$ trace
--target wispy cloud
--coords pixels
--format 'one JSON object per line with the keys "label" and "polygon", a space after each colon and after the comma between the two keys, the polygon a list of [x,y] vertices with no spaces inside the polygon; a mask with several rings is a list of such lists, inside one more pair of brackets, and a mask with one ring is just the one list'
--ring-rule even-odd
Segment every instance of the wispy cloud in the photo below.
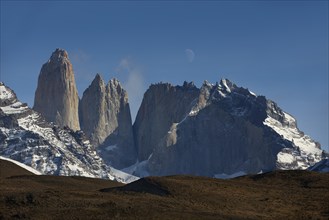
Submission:
{"label": "wispy cloud", "polygon": [[88,53],[81,49],[77,49],[75,50],[71,52],[70,52],[69,56],[72,62],[81,63],[89,61],[91,57],[90,56]]}
{"label": "wispy cloud", "polygon": [[95,76],[95,74],[94,70],[91,70],[91,56],[87,52],[82,49],[74,49],[76,50],[69,51],[69,56],[70,60],[72,63],[76,81],[80,97],[82,96],[84,90],[88,87]]}
{"label": "wispy cloud", "polygon": [[89,67],[89,62],[90,64],[91,57],[88,53],[81,49],[77,49],[69,52],[69,57],[73,65],[74,72],[76,77],[76,80],[81,81],[91,81],[93,78],[95,73],[88,71]]}
{"label": "wispy cloud", "polygon": [[124,79],[123,84],[124,89],[128,92],[128,95],[131,111],[132,120],[134,121],[135,118],[142,100],[144,92],[145,92],[145,86],[143,74],[142,70],[129,58],[125,58],[120,61],[120,62],[117,68],[116,67],[116,71],[120,77]]}
{"label": "wispy cloud", "polygon": [[186,49],[185,52],[187,58],[190,63],[192,63],[194,61],[195,55],[194,51],[191,49]]}

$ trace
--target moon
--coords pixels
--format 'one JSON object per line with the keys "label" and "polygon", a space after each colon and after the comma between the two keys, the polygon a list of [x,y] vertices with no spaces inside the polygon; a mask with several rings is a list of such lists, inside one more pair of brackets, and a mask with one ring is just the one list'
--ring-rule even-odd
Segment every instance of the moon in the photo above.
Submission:
{"label": "moon", "polygon": [[185,52],[187,58],[190,63],[193,62],[194,58],[195,58],[195,54],[193,50],[191,49],[186,49]]}

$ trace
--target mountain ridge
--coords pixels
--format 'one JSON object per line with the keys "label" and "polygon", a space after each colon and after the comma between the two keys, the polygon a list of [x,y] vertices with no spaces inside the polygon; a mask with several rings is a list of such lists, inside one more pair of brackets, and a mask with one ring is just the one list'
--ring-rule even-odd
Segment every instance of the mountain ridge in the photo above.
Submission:
{"label": "mountain ridge", "polygon": [[[187,83],[177,87],[167,83],[152,84],[146,92],[134,124],[135,142],[139,152],[148,149],[147,154],[141,157],[139,153],[139,163],[125,170],[129,172],[136,172],[138,176],[149,175],[161,175],[188,174],[212,176],[221,175],[230,175],[241,172],[248,173],[255,173],[278,169],[304,169],[329,156],[320,147],[319,143],[315,142],[298,129],[296,120],[291,116],[280,109],[275,102],[269,100],[264,96],[258,96],[247,89],[237,86],[225,78],[214,84],[205,81],[201,88],[191,87],[194,93],[187,103],[182,103],[180,91],[185,91],[182,97],[186,98],[189,94],[186,89]],[[156,140],[147,139],[147,136],[152,137]]]}
{"label": "mountain ridge", "polygon": [[39,171],[44,174],[53,175],[77,175],[82,176],[115,179],[121,182],[129,182],[138,178],[129,175],[105,165],[103,161],[99,156],[95,148],[90,143],[82,131],[74,131],[67,127],[62,128],[52,123],[47,122],[42,115],[29,108],[27,105],[22,103],[17,99],[16,94],[2,83],[0,87],[1,94],[0,109],[0,155],[23,163]]}
{"label": "mountain ridge", "polygon": [[[41,114],[31,109],[25,104],[20,102],[13,90],[0,83],[0,122],[1,132],[0,153],[38,168],[44,173],[70,175],[87,175],[97,177],[119,178],[123,181],[136,178],[121,172],[123,171],[136,176],[186,174],[225,178],[260,173],[278,169],[306,169],[329,157],[329,154],[322,150],[320,144],[299,130],[295,118],[281,109],[275,102],[236,85],[227,78],[213,84],[205,80],[200,88],[196,87],[193,82],[184,81],[183,85],[174,85],[170,83],[162,83],[151,84],[145,94],[133,125],[131,119],[128,94],[117,79],[112,79],[106,84],[98,72],[80,100],[77,94],[72,65],[65,50],[57,48],[41,69],[35,99],[35,107],[40,106]],[[57,84],[62,84],[64,90],[60,92],[51,107],[51,114],[47,109],[47,103],[41,100],[52,101],[53,89],[60,89]],[[61,103],[62,97],[70,97],[74,98],[64,99],[70,103],[57,109],[56,103]],[[42,146],[52,146],[50,152],[44,151]],[[78,121],[70,119],[70,115],[79,116]],[[67,160],[63,162],[63,158],[74,158],[74,163]],[[52,160],[47,160],[45,155],[51,155]],[[67,155],[57,159],[57,155]],[[61,167],[56,166],[63,163],[66,165]],[[78,169],[74,164],[79,164]],[[24,158],[28,153],[28,159]],[[74,103],[72,107],[70,100]],[[53,83],[51,79],[56,79]]]}

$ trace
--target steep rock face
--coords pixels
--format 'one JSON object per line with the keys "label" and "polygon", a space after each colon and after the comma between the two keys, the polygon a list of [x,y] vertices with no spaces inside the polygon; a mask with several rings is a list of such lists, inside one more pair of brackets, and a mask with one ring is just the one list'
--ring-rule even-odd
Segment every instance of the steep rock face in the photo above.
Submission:
{"label": "steep rock face", "polygon": [[25,104],[20,102],[17,98],[13,90],[12,90],[0,82],[0,156],[13,159],[32,167],[43,174],[49,175],[82,176],[114,179],[121,182],[130,182],[136,180],[137,178],[107,166],[99,156],[94,146],[92,146],[82,131],[74,131],[67,127],[62,128],[46,121],[41,114],[31,109]]}
{"label": "steep rock face", "polygon": [[173,86],[166,84],[160,84],[151,86],[145,95],[134,125],[140,163],[130,170],[140,176],[149,175],[191,174],[215,177],[219,176],[232,175],[236,173],[256,173],[276,169],[305,169],[322,159],[325,155],[318,144],[298,130],[296,121],[293,117],[283,111],[272,101],[267,99],[263,96],[258,96],[246,89],[239,87],[227,80],[222,80],[214,85],[207,82],[199,89],[194,87],[187,90],[182,86]]}
{"label": "steep rock face", "polygon": [[76,87],[73,69],[68,57],[67,51],[60,49],[56,49],[53,53],[48,61],[42,66],[38,80],[38,85],[35,94],[34,106],[33,109],[41,113],[46,119],[48,121],[54,122],[62,127],[67,126],[74,130],[78,130],[80,129],[78,113],[78,107],[79,99]]}
{"label": "steep rock face", "polygon": [[134,131],[136,148],[138,149],[138,160],[141,161],[147,160],[153,151],[154,147],[158,144],[159,140],[165,136],[174,122],[179,122],[183,119],[197,99],[199,91],[194,84],[185,82],[183,86],[174,86],[168,83],[163,83],[152,85],[150,87],[146,92],[139,110],[133,127]]}
{"label": "steep rock face", "polygon": [[117,168],[123,168],[135,163],[136,161],[136,154],[133,137],[132,124],[127,92],[122,87],[118,80],[113,79],[106,85],[98,73],[90,86],[86,89],[80,102],[79,109],[81,129],[85,132],[95,146],[97,146],[98,151],[103,159],[106,163]]}

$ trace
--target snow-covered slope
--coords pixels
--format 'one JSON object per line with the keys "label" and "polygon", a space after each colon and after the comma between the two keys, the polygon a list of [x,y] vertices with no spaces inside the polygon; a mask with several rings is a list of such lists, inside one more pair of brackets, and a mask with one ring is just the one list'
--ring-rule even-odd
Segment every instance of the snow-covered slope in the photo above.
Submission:
{"label": "snow-covered slope", "polygon": [[85,137],[83,132],[79,131],[75,132],[68,128],[61,128],[45,121],[43,117],[38,113],[29,108],[26,104],[20,103],[15,94],[12,90],[1,83],[0,88],[0,155],[28,165],[37,170],[43,174],[52,175],[65,175],[69,176],[74,175],[101,178],[106,178],[126,183],[136,179],[134,176],[118,172],[110,167],[105,165],[95,149]]}
{"label": "snow-covered slope", "polygon": [[0,160],[5,160],[15,164],[36,175],[43,175],[38,171],[36,170],[31,167],[17,161],[13,160],[12,159],[0,156]]}
{"label": "snow-covered slope", "polygon": [[322,159],[327,157],[325,152],[320,148],[320,144],[311,139],[311,138],[298,129],[296,119],[289,114],[283,111],[272,101],[268,100],[267,103],[267,117],[263,123],[272,129],[284,139],[292,143],[292,147],[285,147],[278,153],[277,158],[277,164],[279,169],[306,169],[311,166],[318,162]]}
{"label": "snow-covered slope", "polygon": [[[277,155],[277,169],[306,169],[323,159],[328,157],[328,154],[321,149],[319,143],[313,140],[298,129],[296,119],[292,116],[279,108],[276,103],[264,97],[266,101],[266,117],[262,123],[270,128],[282,138],[276,141],[282,146],[282,148]],[[240,88],[228,80],[222,79],[219,85],[219,90],[223,98],[227,97],[231,97],[234,104],[234,96],[239,95],[237,96],[253,97],[251,96],[258,97],[255,93],[251,92],[247,89]],[[255,105],[255,101],[248,104],[247,102],[245,107],[240,107],[233,106],[232,111],[233,115],[240,117],[244,117],[247,113],[247,105]]]}

